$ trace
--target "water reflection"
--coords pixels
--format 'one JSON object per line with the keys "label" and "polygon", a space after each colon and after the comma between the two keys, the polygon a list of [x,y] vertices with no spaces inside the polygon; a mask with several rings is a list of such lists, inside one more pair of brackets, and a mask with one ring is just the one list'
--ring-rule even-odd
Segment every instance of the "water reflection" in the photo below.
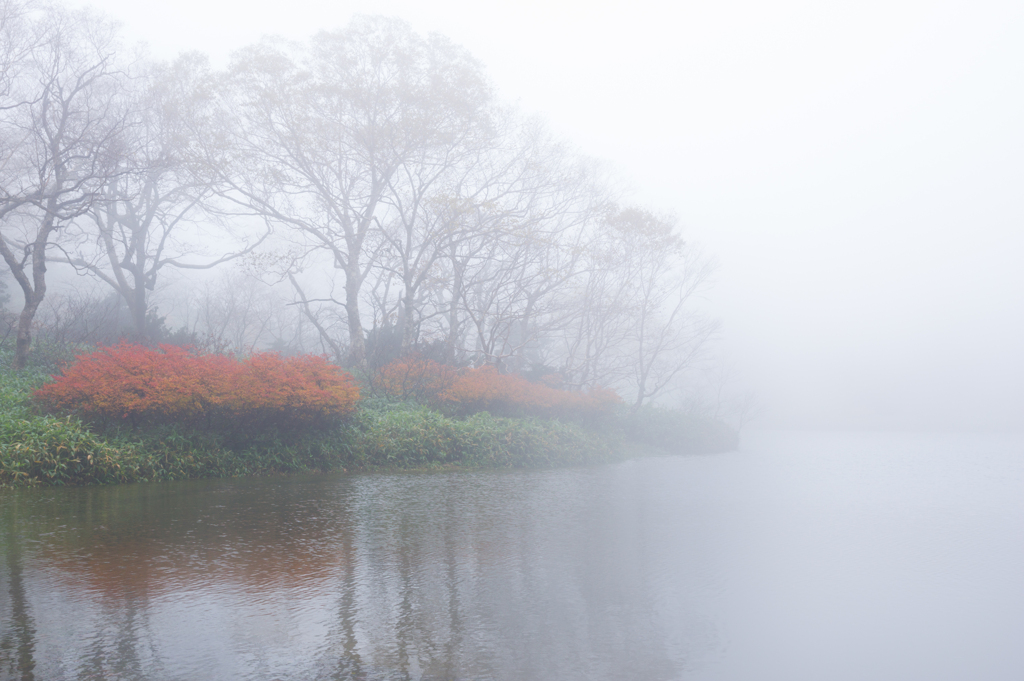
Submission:
{"label": "water reflection", "polygon": [[3,546],[6,558],[5,585],[4,595],[8,597],[2,602],[5,613],[3,633],[0,637],[0,661],[4,673],[14,678],[33,679],[34,667],[35,627],[29,612],[25,591],[23,562],[20,542],[7,540],[14,536],[15,515],[7,515],[4,525]]}
{"label": "water reflection", "polygon": [[279,680],[486,679],[622,679],[710,681],[1017,680],[1024,671],[1024,438],[814,434],[763,439],[740,453],[705,457],[665,457],[578,470],[319,477],[218,481],[71,490],[0,492],[0,679],[224,679]]}
{"label": "water reflection", "polygon": [[27,490],[4,494],[2,671],[4,678],[133,679],[147,678],[358,679],[676,678],[685,655],[665,636],[658,570],[680,571],[663,559],[682,556],[676,550],[651,550],[641,500],[618,484],[608,468],[549,472],[371,476],[222,481],[49,491]]}

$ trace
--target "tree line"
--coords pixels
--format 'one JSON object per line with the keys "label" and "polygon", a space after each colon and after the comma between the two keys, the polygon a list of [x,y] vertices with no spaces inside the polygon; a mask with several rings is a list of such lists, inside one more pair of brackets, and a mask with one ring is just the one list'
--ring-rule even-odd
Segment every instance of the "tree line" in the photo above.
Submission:
{"label": "tree line", "polygon": [[[238,51],[225,69],[214,69],[203,54],[185,54],[168,63],[153,62],[124,47],[111,20],[87,10],[0,0],[0,251],[24,302],[13,323],[16,368],[26,364],[50,266],[72,267],[107,286],[128,310],[135,340],[152,342],[152,296],[171,270],[211,269],[232,261],[271,285],[334,362],[370,371],[397,357],[416,352],[447,364],[497,367],[502,373],[551,374],[563,388],[615,387],[637,407],[671,387],[699,358],[717,327],[693,305],[711,273],[711,263],[681,237],[673,219],[619,201],[596,165],[561,142],[539,122],[500,102],[476,59],[441,35],[421,36],[400,20],[361,16],[339,31],[324,31],[300,44],[270,38]],[[238,290],[206,303],[224,305]]]}

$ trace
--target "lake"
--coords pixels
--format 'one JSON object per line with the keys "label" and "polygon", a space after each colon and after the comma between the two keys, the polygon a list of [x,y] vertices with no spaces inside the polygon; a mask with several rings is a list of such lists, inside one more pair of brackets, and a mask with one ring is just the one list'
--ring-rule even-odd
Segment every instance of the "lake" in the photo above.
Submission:
{"label": "lake", "polygon": [[567,679],[857,681],[1017,680],[1024,678],[1024,435],[775,433],[746,434],[740,452],[703,456],[654,456],[606,466],[560,470],[310,476],[0,492],[0,679],[361,679]]}

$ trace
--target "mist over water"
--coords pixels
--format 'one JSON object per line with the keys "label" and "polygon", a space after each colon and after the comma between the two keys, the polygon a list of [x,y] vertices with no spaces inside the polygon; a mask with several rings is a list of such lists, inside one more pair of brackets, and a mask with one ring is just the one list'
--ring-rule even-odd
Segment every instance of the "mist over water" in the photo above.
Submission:
{"label": "mist over water", "polygon": [[749,436],[737,454],[646,458],[609,466],[554,471],[350,476],[198,482],[72,490],[26,490],[4,496],[1,621],[3,673],[13,679],[12,661],[25,653],[34,661],[36,678],[387,679],[776,679],[1011,680],[1024,673],[1024,512],[1024,440],[1018,437],[776,433]]}

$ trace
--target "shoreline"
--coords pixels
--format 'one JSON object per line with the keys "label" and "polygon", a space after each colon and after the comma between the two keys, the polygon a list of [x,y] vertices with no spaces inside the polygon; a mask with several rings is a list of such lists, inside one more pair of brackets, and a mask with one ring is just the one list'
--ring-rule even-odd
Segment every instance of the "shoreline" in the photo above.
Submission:
{"label": "shoreline", "polygon": [[284,433],[272,430],[260,433],[217,432],[179,425],[160,425],[97,429],[74,416],[55,416],[38,413],[28,401],[32,390],[48,378],[40,374],[3,372],[0,376],[0,488],[101,485],[180,480],[326,473],[417,472],[452,470],[543,469],[598,464],[635,458],[641,450],[666,454],[707,453],[736,448],[736,434],[723,424],[664,410],[647,409],[641,418],[624,410],[612,418],[573,420],[499,416],[483,411],[464,417],[451,416],[421,404],[374,399],[363,400],[352,417],[327,431]]}

